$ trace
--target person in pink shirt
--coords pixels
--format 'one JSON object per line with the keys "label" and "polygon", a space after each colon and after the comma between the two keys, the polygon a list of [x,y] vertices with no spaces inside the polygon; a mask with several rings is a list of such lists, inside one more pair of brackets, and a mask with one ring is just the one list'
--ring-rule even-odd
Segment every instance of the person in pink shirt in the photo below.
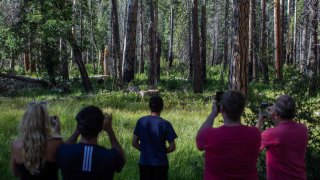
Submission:
{"label": "person in pink shirt", "polygon": [[[296,104],[292,97],[288,95],[281,95],[276,101],[274,105],[268,108],[269,110],[268,116],[272,121],[276,127],[269,128],[262,132],[262,140],[260,149],[262,150],[266,147],[266,155],[267,177],[268,180],[279,180],[277,179],[286,180],[302,180],[306,179],[306,173],[305,154],[307,146],[308,140],[308,130],[304,124],[297,123],[293,120],[295,116],[296,108]],[[260,130],[266,118],[260,114],[259,119],[256,125]]]}
{"label": "person in pink shirt", "polygon": [[[237,91],[230,90],[225,92],[221,99],[220,112],[219,112],[216,104],[214,104],[210,114],[199,130],[196,139],[197,146],[200,151],[205,150],[205,160],[204,179],[207,180],[233,179],[242,180],[257,180],[258,178],[256,165],[258,156],[260,152],[259,149],[261,141],[261,136],[259,130],[255,127],[250,127],[244,126],[241,122],[241,116],[245,107],[245,99],[241,93]],[[224,122],[222,126],[215,128],[212,127],[215,119],[219,113],[222,114]]]}

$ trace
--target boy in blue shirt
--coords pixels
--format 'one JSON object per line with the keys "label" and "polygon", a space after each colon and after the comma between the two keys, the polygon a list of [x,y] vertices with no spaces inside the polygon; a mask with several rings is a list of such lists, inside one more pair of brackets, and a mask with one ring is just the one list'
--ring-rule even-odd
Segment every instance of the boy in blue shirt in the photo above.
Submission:
{"label": "boy in blue shirt", "polygon": [[[170,122],[160,117],[160,114],[163,108],[163,102],[162,98],[158,96],[155,96],[149,99],[149,107],[151,111],[151,115],[145,116],[139,119],[134,130],[134,133],[132,143],[133,147],[140,151],[139,169],[140,173],[140,180],[164,180],[168,179],[168,162],[167,153],[172,153],[175,149],[175,139],[177,136]],[[170,142],[167,148],[166,146],[166,141]]]}

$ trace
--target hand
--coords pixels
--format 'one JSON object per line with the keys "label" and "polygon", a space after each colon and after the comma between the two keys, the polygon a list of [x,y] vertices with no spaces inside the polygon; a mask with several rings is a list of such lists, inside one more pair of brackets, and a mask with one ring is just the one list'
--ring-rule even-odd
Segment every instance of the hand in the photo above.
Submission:
{"label": "hand", "polygon": [[217,116],[219,112],[218,109],[217,105],[215,102],[212,107],[212,109],[211,114],[215,116]]}
{"label": "hand", "polygon": [[54,128],[54,133],[59,134],[60,134],[61,128],[60,123],[61,125],[60,120],[58,117],[59,116],[51,116],[50,118],[50,122],[52,126],[53,130]]}
{"label": "hand", "polygon": [[108,132],[112,131],[113,130],[112,127],[112,114],[108,115],[110,114],[105,114],[105,116],[103,126],[103,130],[107,131]]}

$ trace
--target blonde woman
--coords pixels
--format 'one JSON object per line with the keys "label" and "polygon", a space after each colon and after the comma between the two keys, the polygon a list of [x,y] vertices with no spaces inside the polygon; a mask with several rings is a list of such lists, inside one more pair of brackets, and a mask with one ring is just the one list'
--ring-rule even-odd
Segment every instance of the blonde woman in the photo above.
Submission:
{"label": "blonde woman", "polygon": [[19,128],[19,135],[17,139],[12,143],[11,152],[11,167],[13,175],[18,177],[22,180],[31,179],[33,180],[38,179],[54,180],[58,179],[58,168],[56,164],[55,154],[57,149],[63,142],[61,138],[52,134],[56,133],[60,133],[60,123],[58,117],[49,117],[47,108],[45,104],[41,102],[32,102],[27,109],[21,121]]}

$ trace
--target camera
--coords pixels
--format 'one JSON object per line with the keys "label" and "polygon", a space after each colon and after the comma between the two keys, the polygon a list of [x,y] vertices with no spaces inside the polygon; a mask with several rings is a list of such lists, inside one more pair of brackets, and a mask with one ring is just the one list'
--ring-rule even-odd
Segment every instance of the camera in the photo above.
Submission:
{"label": "camera", "polygon": [[267,102],[262,102],[260,105],[260,112],[263,117],[267,117],[268,115],[269,110],[268,107],[272,106],[272,104]]}
{"label": "camera", "polygon": [[221,102],[224,92],[222,91],[217,91],[215,97],[215,101],[217,106],[218,112],[220,112],[220,108]]}
{"label": "camera", "polygon": [[58,117],[56,116],[50,116],[50,123],[52,127],[56,127],[55,126],[57,122]]}

